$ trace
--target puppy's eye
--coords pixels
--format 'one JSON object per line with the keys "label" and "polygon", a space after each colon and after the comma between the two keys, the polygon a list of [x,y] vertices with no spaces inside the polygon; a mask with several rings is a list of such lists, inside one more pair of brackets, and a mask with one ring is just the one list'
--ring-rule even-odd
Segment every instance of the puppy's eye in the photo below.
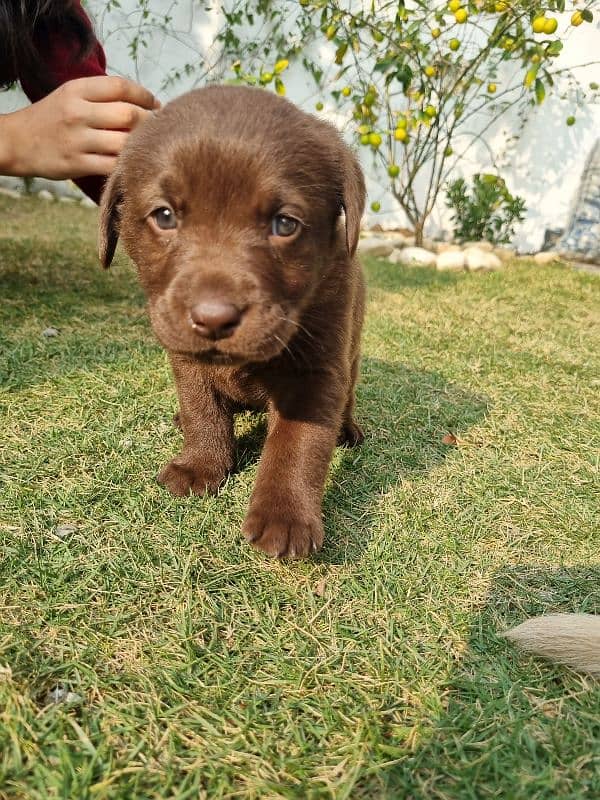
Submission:
{"label": "puppy's eye", "polygon": [[162,230],[171,230],[177,228],[177,219],[173,210],[167,207],[161,207],[154,210],[150,215],[158,228]]}
{"label": "puppy's eye", "polygon": [[288,237],[296,233],[300,225],[298,221],[292,217],[282,214],[278,214],[272,219],[271,228],[272,235],[280,237]]}

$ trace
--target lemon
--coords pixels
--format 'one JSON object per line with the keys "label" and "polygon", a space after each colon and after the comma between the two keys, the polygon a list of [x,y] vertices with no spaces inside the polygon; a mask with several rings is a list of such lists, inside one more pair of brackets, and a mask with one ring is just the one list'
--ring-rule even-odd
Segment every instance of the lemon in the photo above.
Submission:
{"label": "lemon", "polygon": [[462,0],[449,0],[448,7],[450,11],[455,12],[460,8],[462,7]]}
{"label": "lemon", "polygon": [[437,71],[435,67],[431,65],[429,65],[425,67],[424,72],[427,77],[433,77],[436,75]]}
{"label": "lemon", "polygon": [[467,10],[463,8],[459,8],[454,14],[456,22],[460,24],[464,24],[467,20],[468,14]]}
{"label": "lemon", "polygon": [[494,8],[497,13],[501,13],[505,12],[508,8],[508,4],[506,2],[498,1],[500,2],[496,2]]}
{"label": "lemon", "polygon": [[495,93],[497,89],[497,85],[494,83],[489,83],[487,87],[487,89],[488,93],[493,94]]}
{"label": "lemon", "polygon": [[539,16],[533,19],[532,28],[534,33],[541,33],[545,32],[546,18],[542,16]]}
{"label": "lemon", "polygon": [[576,120],[575,116],[570,115],[572,116],[567,117],[566,122],[567,126],[572,126],[575,124]]}
{"label": "lemon", "polygon": [[279,74],[283,72],[288,66],[290,62],[286,59],[280,59],[275,63],[274,70],[275,74]]}
{"label": "lemon", "polygon": [[448,44],[451,51],[457,51],[460,47],[460,42],[458,39],[454,38],[450,40]]}
{"label": "lemon", "polygon": [[544,33],[548,34],[548,35],[552,34],[556,31],[558,26],[558,22],[556,18],[549,18],[545,20],[544,29]]}
{"label": "lemon", "polygon": [[434,118],[437,114],[437,110],[433,105],[429,105],[424,109],[424,113],[430,118]]}
{"label": "lemon", "polygon": [[396,127],[399,129],[406,129],[407,127],[407,119],[404,117],[399,117],[396,123]]}
{"label": "lemon", "polygon": [[326,30],[325,33],[326,38],[329,40],[333,39],[336,35],[337,29],[335,25],[329,25]]}
{"label": "lemon", "polygon": [[347,86],[343,88],[341,92],[344,97],[346,97],[350,96],[351,92],[351,87]]}
{"label": "lemon", "polygon": [[364,124],[360,126],[359,125],[358,131],[361,135],[365,135],[369,134],[371,130],[370,126]]}
{"label": "lemon", "polygon": [[371,210],[376,213],[380,211],[381,205],[378,201],[373,201],[371,204]]}
{"label": "lemon", "polygon": [[570,21],[572,26],[577,27],[583,23],[583,17],[581,11],[575,11],[572,16]]}
{"label": "lemon", "polygon": [[377,133],[373,133],[375,132],[369,134],[369,142],[372,147],[377,148],[381,145],[382,141],[382,137]]}
{"label": "lemon", "polygon": [[363,102],[366,107],[369,108],[374,104],[377,98],[376,97],[375,93],[371,92],[367,92],[364,98]]}
{"label": "lemon", "polygon": [[273,77],[273,73],[270,72],[266,72],[261,74],[260,78],[260,82],[263,84],[267,84],[272,81]]}
{"label": "lemon", "polygon": [[397,128],[394,133],[394,137],[397,141],[404,142],[408,141],[408,131],[404,128]]}
{"label": "lemon", "polygon": [[362,136],[361,134],[360,140],[361,144],[366,146],[367,145],[370,143],[369,136],[368,134],[363,134]]}
{"label": "lemon", "polygon": [[388,174],[391,178],[395,178],[399,175],[400,171],[400,167],[398,165],[394,164],[390,164],[388,167]]}
{"label": "lemon", "polygon": [[441,29],[439,28],[435,28],[431,30],[431,34],[434,39],[438,39],[441,34]]}
{"label": "lemon", "polygon": [[322,111],[324,107],[324,104],[320,101],[315,104],[316,111]]}

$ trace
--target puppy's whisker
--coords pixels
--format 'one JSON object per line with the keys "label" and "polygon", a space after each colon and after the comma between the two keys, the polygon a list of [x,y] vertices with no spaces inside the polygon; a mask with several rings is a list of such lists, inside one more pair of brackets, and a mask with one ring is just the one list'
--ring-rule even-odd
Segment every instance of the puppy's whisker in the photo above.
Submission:
{"label": "puppy's whisker", "polygon": [[299,323],[287,317],[283,316],[280,316],[276,319],[292,324],[309,337],[309,338],[314,339],[316,338],[306,327]]}

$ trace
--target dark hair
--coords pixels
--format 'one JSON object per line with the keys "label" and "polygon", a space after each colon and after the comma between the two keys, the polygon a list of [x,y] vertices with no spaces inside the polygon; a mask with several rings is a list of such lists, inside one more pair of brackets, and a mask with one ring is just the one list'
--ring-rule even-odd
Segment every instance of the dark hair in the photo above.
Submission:
{"label": "dark hair", "polygon": [[44,88],[51,89],[38,48],[38,42],[47,41],[54,31],[59,30],[80,46],[73,54],[74,61],[86,55],[93,42],[93,33],[83,17],[77,12],[71,0],[0,0],[0,87],[6,88],[24,77],[34,81]]}

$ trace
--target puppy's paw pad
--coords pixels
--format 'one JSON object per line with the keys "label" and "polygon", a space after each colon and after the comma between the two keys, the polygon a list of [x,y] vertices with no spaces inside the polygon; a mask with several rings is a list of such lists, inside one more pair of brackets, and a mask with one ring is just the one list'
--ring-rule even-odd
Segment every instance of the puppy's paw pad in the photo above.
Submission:
{"label": "puppy's paw pad", "polygon": [[362,428],[353,420],[350,420],[343,423],[337,442],[338,446],[342,446],[353,447],[362,444],[365,438]]}
{"label": "puppy's paw pad", "polygon": [[316,516],[296,518],[275,513],[251,511],[248,514],[243,525],[243,532],[246,539],[255,548],[272,557],[283,559],[298,559],[305,558],[320,550],[323,542],[323,527],[321,519]]}
{"label": "puppy's paw pad", "polygon": [[218,475],[212,474],[203,469],[184,463],[180,463],[175,459],[169,463],[162,469],[157,478],[158,482],[172,494],[179,497],[190,495],[203,495],[207,493],[215,493],[225,478],[226,474]]}

